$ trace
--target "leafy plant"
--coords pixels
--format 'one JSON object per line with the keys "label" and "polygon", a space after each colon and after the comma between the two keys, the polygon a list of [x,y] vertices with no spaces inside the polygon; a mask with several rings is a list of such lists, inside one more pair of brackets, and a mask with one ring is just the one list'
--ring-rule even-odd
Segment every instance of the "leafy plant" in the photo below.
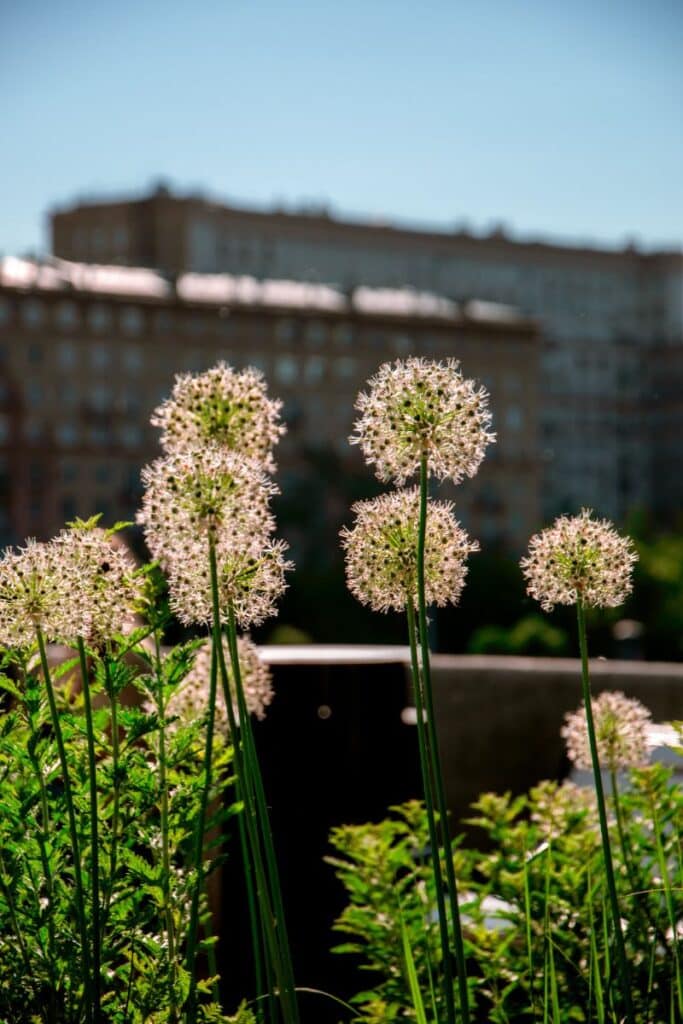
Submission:
{"label": "leafy plant", "polygon": [[[468,824],[482,832],[485,842],[467,848],[456,843],[453,850],[461,885],[461,910],[474,1020],[496,1024],[529,1022],[618,1021],[619,981],[609,942],[610,916],[595,799],[592,791],[546,781],[522,796],[485,794],[475,803]],[[426,1008],[441,968],[434,932],[435,903],[425,858],[427,847],[426,815],[421,805],[413,802],[392,809],[392,816],[382,822],[334,829],[331,839],[336,854],[328,859],[347,890],[349,902],[334,927],[349,938],[334,951],[360,957],[360,969],[370,973],[373,981],[353,998],[363,1024],[377,1021],[377,1007],[382,1005],[386,1020],[415,1020],[415,988],[404,955],[406,940],[412,953],[414,973]],[[680,1020],[678,1005],[678,932],[683,918],[683,863],[680,840],[683,823],[683,792],[662,764],[633,771],[629,786],[620,794],[624,844],[619,843],[614,815],[610,815],[615,867],[637,1022],[665,1024]]]}

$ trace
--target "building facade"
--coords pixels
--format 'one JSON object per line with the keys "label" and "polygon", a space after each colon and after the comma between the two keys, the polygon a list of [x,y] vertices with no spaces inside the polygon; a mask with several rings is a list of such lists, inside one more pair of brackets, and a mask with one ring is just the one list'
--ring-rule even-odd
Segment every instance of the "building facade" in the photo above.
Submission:
{"label": "building facade", "polygon": [[[535,325],[508,309],[477,303],[461,306],[433,295],[398,289],[357,288],[351,295],[326,286],[220,275],[182,274],[173,282],[153,270],[52,261],[48,264],[8,258],[0,262],[0,357],[4,369],[0,386],[0,538],[4,544],[20,542],[27,536],[50,537],[68,520],[102,512],[106,522],[133,518],[140,498],[140,468],[159,454],[158,431],[148,423],[153,409],[169,394],[176,372],[198,372],[222,359],[237,367],[252,365],[264,371],[272,394],[282,397],[288,432],[278,449],[279,479],[285,500],[291,487],[308,480],[311,507],[327,500],[311,470],[310,458],[333,460],[341,473],[371,476],[357,449],[348,445],[357,393],[382,362],[411,354],[461,360],[463,371],[489,388],[498,439],[477,477],[457,488],[457,514],[481,541],[519,551],[540,522],[540,475],[537,414],[539,339]],[[329,517],[348,520],[348,508],[328,508]],[[305,542],[305,521],[294,542]]]}
{"label": "building facade", "polygon": [[51,214],[53,251],[59,256],[158,267],[170,274],[186,272],[249,274],[260,279],[283,277],[332,285],[346,291],[358,286],[423,288],[461,302],[473,297],[512,305],[540,324],[543,336],[540,412],[545,517],[586,505],[620,521],[633,509],[654,507],[662,518],[672,518],[678,509],[676,494],[659,475],[661,453],[653,447],[661,431],[649,414],[657,405],[659,393],[650,373],[655,350],[683,346],[683,254],[679,252],[645,253],[632,247],[618,250],[515,241],[499,231],[480,237],[464,231],[433,231],[336,219],[324,211],[295,212],[247,210],[208,201],[200,196],[176,197],[163,188],[145,198],[108,203],[81,203]]}

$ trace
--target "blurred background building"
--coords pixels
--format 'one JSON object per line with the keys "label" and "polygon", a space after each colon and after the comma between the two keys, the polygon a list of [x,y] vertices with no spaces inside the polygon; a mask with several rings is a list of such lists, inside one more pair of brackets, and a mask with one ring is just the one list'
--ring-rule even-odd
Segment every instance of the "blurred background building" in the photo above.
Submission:
{"label": "blurred background building", "polygon": [[[193,195],[179,196],[162,185],[145,196],[114,201],[80,202],[51,212],[51,233],[54,255],[67,259],[152,267],[172,276],[188,272],[249,275],[259,280],[283,278],[327,284],[348,293],[359,287],[424,289],[462,304],[473,298],[509,305],[540,324],[542,337],[537,454],[542,462],[543,514],[548,517],[586,505],[619,522],[634,508],[650,507],[661,521],[671,520],[680,507],[681,487],[674,448],[683,420],[677,397],[683,384],[677,352],[683,340],[683,254],[679,251],[641,251],[633,245],[620,249],[516,241],[500,229],[480,237],[462,230],[431,231],[391,224],[336,219],[324,208],[258,210],[238,208]],[[503,437],[519,430],[520,402],[497,408],[497,425]],[[521,366],[509,366],[506,389],[528,394]],[[466,373],[487,376],[458,346],[440,353],[462,356]],[[422,338],[416,338],[415,353],[433,354]],[[396,354],[389,345],[378,360]]]}
{"label": "blurred background building", "polygon": [[68,520],[101,512],[107,522],[134,518],[140,495],[140,468],[159,454],[158,431],[149,424],[152,411],[170,392],[176,372],[202,370],[222,359],[237,367],[253,365],[265,372],[272,393],[282,397],[288,432],[278,449],[279,480],[286,500],[296,492],[306,495],[307,509],[289,535],[299,558],[317,539],[310,526],[317,516],[334,537],[356,495],[351,484],[335,498],[320,480],[320,463],[339,465],[350,478],[372,475],[349,442],[357,393],[382,362],[414,352],[439,359],[458,355],[467,373],[486,384],[502,431],[479,475],[458,497],[458,514],[481,540],[519,551],[540,519],[540,483],[537,421],[539,340],[535,325],[508,307],[477,301],[459,304],[433,294],[401,288],[358,287],[347,293],[327,285],[219,274],[178,273],[172,280],[158,271],[53,260],[45,263],[10,258],[0,261],[0,355],[4,372],[0,386],[1,536],[4,543],[20,542],[27,535],[48,538]]}

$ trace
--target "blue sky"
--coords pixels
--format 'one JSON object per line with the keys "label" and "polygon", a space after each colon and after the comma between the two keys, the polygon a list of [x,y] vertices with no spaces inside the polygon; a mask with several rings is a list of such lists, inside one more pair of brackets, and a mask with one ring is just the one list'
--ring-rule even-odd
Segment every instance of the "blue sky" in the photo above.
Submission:
{"label": "blue sky", "polygon": [[0,191],[0,253],[44,249],[47,208],[79,194],[137,192],[162,176],[176,186],[251,204],[327,202],[338,212],[443,225],[466,221],[476,231],[504,221],[518,236],[550,236],[618,243],[631,236],[648,245],[683,245],[683,4],[678,0],[562,0],[454,0],[450,2],[361,0],[273,3],[243,0],[189,3],[121,0],[115,4],[76,0],[27,0],[0,5],[0,71],[3,187]]}

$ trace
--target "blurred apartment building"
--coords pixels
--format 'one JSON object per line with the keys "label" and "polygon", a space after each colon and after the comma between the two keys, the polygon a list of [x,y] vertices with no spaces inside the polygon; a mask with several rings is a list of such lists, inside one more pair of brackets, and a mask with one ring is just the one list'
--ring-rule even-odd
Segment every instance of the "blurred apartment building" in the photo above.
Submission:
{"label": "blurred apartment building", "polygon": [[467,375],[478,378],[490,389],[498,438],[477,477],[457,488],[457,514],[480,540],[520,550],[540,521],[540,479],[537,438],[539,339],[535,325],[507,308],[480,302],[459,305],[434,295],[411,290],[359,287],[350,294],[322,284],[181,272],[174,279],[154,270],[50,260],[45,263],[8,258],[0,261],[0,539],[5,545],[32,536],[48,538],[68,520],[103,512],[106,523],[133,518],[140,498],[140,468],[159,454],[158,430],[149,425],[151,411],[169,394],[176,372],[201,371],[222,358],[238,368],[249,364],[263,369],[272,394],[282,397],[289,430],[278,449],[279,481],[284,496],[297,487],[306,494],[305,516],[326,515],[337,525],[349,517],[348,506],[332,508],[304,456],[333,459],[340,473],[371,478],[357,448],[349,446],[356,394],[383,361],[412,353],[443,359],[457,353]]}
{"label": "blurred apartment building", "polygon": [[425,289],[461,303],[472,297],[512,305],[542,326],[539,454],[543,463],[543,509],[546,517],[588,504],[604,515],[620,520],[634,507],[651,508],[661,521],[673,517],[680,507],[683,488],[678,439],[683,429],[681,349],[683,345],[683,254],[679,252],[642,252],[631,246],[621,250],[515,241],[498,230],[484,237],[462,231],[432,231],[375,223],[335,219],[323,209],[292,212],[239,209],[196,196],[178,197],[162,187],[146,197],[116,202],[82,202],[51,215],[53,252],[62,258],[155,267],[169,274],[221,272],[326,283],[347,292],[357,286]]}

